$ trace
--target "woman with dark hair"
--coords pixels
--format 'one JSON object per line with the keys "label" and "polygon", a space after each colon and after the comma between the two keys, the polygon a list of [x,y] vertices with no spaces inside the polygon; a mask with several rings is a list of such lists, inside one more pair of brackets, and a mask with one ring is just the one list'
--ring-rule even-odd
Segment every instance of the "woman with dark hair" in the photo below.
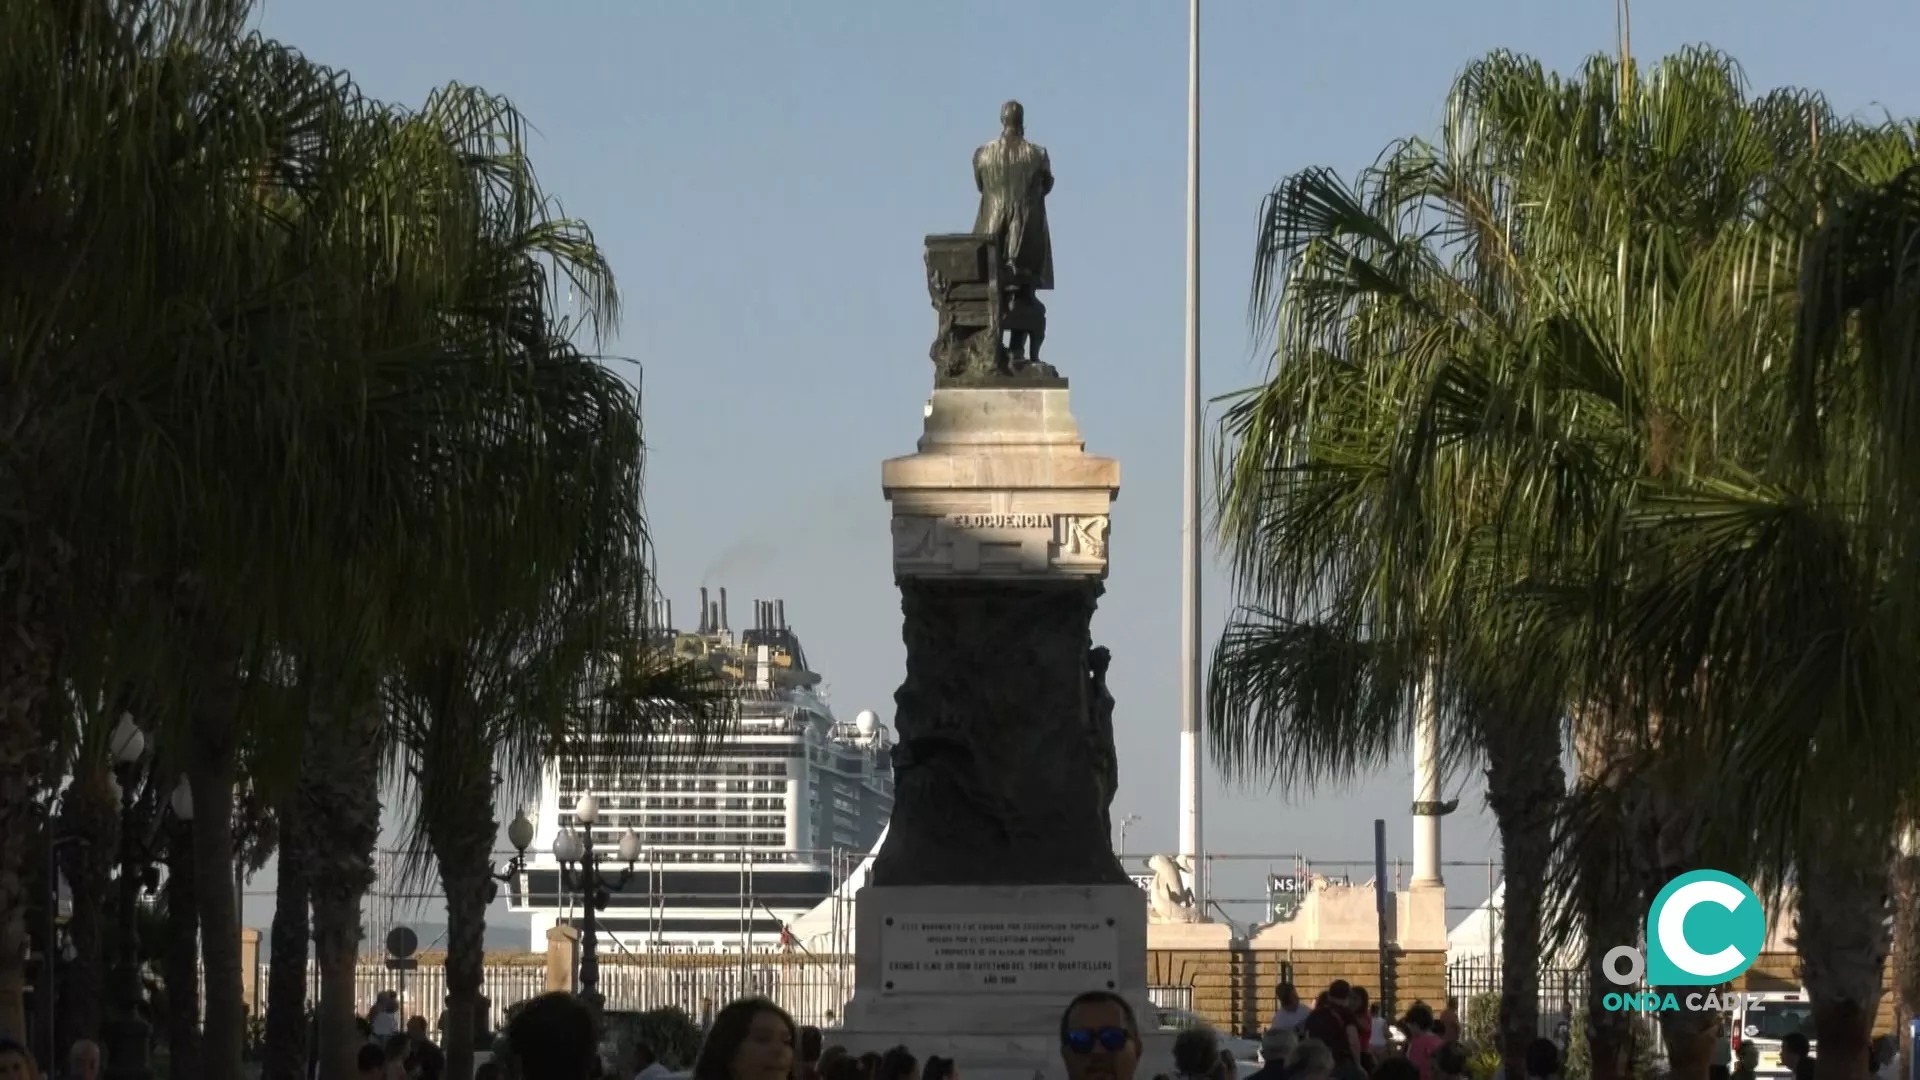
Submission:
{"label": "woman with dark hair", "polygon": [[862,1080],[878,1080],[878,1073],[883,1061],[881,1055],[873,1052],[868,1052],[863,1054],[857,1059]]}
{"label": "woman with dark hair", "polygon": [[919,1070],[917,1061],[904,1045],[898,1045],[887,1051],[882,1058],[877,1073],[876,1080],[919,1080]]}
{"label": "woman with dark hair", "polygon": [[766,998],[750,998],[732,1002],[714,1016],[693,1069],[692,1080],[792,1080],[794,1073],[797,1028],[790,1015]]}
{"label": "woman with dark hair", "polygon": [[922,1068],[920,1080],[960,1080],[960,1074],[954,1059],[930,1055]]}

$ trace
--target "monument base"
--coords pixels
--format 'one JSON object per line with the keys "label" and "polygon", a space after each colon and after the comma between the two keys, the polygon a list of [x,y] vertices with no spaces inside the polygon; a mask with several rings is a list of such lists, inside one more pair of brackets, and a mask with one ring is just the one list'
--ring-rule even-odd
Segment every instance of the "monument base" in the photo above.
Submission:
{"label": "monument base", "polygon": [[1146,987],[1146,896],[1136,885],[1094,886],[879,886],[862,889],[856,900],[856,990],[846,1009],[844,1027],[827,1038],[856,1054],[905,1046],[922,1062],[931,1055],[953,1058],[968,1080],[1065,1080],[1059,1037],[1060,1014],[1078,993],[1108,989],[1130,1002],[1142,1029],[1142,1069],[1145,1076],[1170,1069],[1172,1033],[1162,1033]]}

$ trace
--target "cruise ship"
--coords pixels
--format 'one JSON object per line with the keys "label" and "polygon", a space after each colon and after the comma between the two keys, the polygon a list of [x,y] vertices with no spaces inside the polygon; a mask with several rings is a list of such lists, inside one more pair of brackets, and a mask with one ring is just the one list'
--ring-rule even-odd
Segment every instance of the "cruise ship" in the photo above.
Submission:
{"label": "cruise ship", "polygon": [[[787,622],[784,600],[754,601],[751,624],[737,634],[731,627],[725,588],[712,599],[703,587],[695,631],[661,630],[659,644],[686,658],[710,663],[738,688],[740,703],[737,729],[692,761],[675,763],[670,752],[660,767],[616,785],[589,754],[548,763],[533,821],[537,831],[524,868],[509,890],[510,910],[531,915],[533,946],[543,950],[553,926],[579,924],[581,897],[577,886],[563,878],[552,847],[563,828],[579,834],[573,811],[581,795],[594,794],[599,806],[592,839],[611,878],[625,866],[612,857],[626,830],[635,832],[642,851],[632,874],[599,914],[597,925],[603,944],[639,952],[772,952],[796,946],[793,926],[802,916],[823,906],[866,859],[884,831],[892,808],[891,735],[870,710],[848,723],[835,719],[819,675],[809,666],[800,639]],[[672,627],[671,606],[663,604],[660,625]]]}

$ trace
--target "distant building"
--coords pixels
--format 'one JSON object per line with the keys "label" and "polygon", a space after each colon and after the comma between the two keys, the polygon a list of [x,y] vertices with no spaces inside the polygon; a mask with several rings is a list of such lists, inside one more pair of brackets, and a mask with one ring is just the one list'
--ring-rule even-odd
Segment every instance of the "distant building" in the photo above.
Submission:
{"label": "distant building", "polygon": [[678,655],[707,662],[736,683],[742,698],[738,730],[695,760],[676,762],[670,747],[646,776],[617,779],[604,762],[580,754],[548,765],[536,818],[536,852],[510,895],[511,911],[530,913],[534,948],[545,949],[548,929],[577,920],[581,896],[563,883],[551,846],[563,826],[573,828],[572,808],[583,794],[597,795],[600,815],[592,836],[596,849],[610,856],[627,829],[637,833],[644,854],[625,888],[612,895],[597,923],[601,933],[632,949],[722,951],[778,949],[788,926],[829,896],[879,839],[892,810],[891,734],[869,710],[850,723],[836,721],[780,601],[755,602],[754,623],[736,638],[728,623],[724,588],[712,605],[701,589],[701,615],[696,632],[662,631]]}

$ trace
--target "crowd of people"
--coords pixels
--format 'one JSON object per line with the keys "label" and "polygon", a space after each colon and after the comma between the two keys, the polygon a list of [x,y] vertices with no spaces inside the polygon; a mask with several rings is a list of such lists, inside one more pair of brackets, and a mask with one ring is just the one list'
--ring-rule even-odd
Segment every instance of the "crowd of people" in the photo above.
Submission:
{"label": "crowd of people", "polygon": [[[1417,1001],[1399,1022],[1400,1037],[1392,1038],[1364,989],[1337,979],[1308,1007],[1288,981],[1279,985],[1275,1013],[1261,1040],[1259,1069],[1248,1080],[1467,1080],[1469,1059],[1455,998],[1439,1012]],[[710,1017],[690,1080],[961,1080],[961,1065],[949,1057],[919,1057],[907,1046],[857,1054],[827,1043],[820,1028],[798,1026],[790,1015],[768,999],[737,1000]],[[1069,1080],[1238,1080],[1239,1065],[1208,1028],[1179,1031],[1167,1061],[1145,1060],[1140,1020],[1126,998],[1108,991],[1089,991],[1071,1000],[1059,1017],[1059,1053]],[[645,1043],[631,1048],[630,1059],[608,1071],[594,1014],[582,999],[558,991],[530,1000],[507,1025],[501,1058],[481,1065],[474,1080],[667,1080],[673,1072]],[[430,1038],[424,1016],[400,1022],[396,1003],[383,996],[360,1022],[366,1042],[358,1052],[359,1080],[442,1080],[446,1057]],[[1545,1038],[1534,1040],[1524,1055],[1525,1080],[1556,1080],[1562,1069],[1561,1047]],[[0,1080],[38,1080],[31,1059],[20,1045],[0,1038]],[[1797,1077],[1810,1078],[1815,1064],[1806,1037],[1792,1033],[1783,1040],[1781,1060]],[[98,1046],[76,1043],[69,1066],[72,1080],[96,1080],[101,1063]],[[1745,1054],[1714,1064],[1718,1080],[1748,1080],[1754,1060]]]}
{"label": "crowd of people", "polygon": [[[1277,1011],[1261,1042],[1261,1066],[1253,1080],[1467,1080],[1467,1059],[1455,1000],[1439,1013],[1417,1002],[1403,1020],[1404,1040],[1388,1040],[1384,1023],[1368,1008],[1366,990],[1335,980],[1311,1008],[1303,1004],[1291,983],[1280,984]],[[774,1002],[758,998],[735,1001],[712,1018],[691,1073],[691,1080],[961,1080],[961,1063],[939,1056],[918,1057],[908,1046],[857,1054],[825,1042],[821,1029],[800,1026]],[[1176,1034],[1169,1061],[1143,1061],[1142,1029],[1133,1007],[1122,995],[1092,990],[1070,1001],[1059,1018],[1059,1051],[1069,1080],[1236,1080],[1239,1067],[1210,1029],[1196,1028]],[[490,1063],[475,1080],[608,1080],[587,1005],[563,992],[534,999],[506,1026],[506,1060]],[[1560,1050],[1551,1040],[1536,1041],[1526,1055],[1527,1080],[1546,1080],[1560,1075]],[[645,1044],[614,1075],[642,1080],[665,1080],[670,1071]]]}

